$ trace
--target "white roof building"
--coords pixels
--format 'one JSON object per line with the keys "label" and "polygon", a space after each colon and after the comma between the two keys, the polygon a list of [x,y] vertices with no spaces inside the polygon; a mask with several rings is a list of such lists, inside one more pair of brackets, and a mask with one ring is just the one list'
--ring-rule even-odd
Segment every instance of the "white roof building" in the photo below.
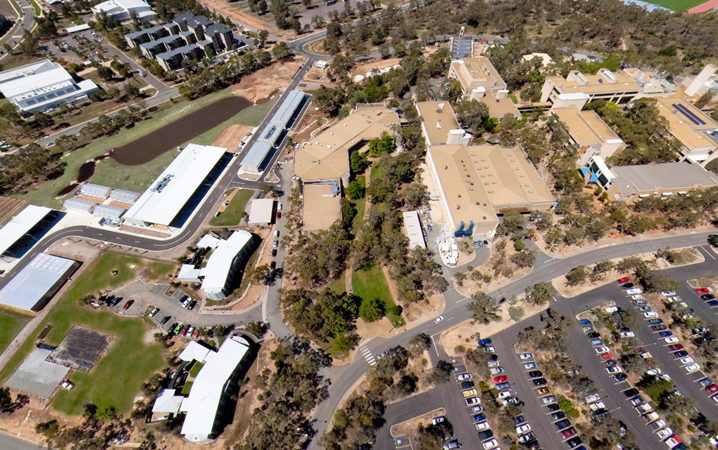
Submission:
{"label": "white roof building", "polygon": [[102,199],[107,199],[110,195],[112,188],[105,186],[99,185],[92,183],[86,183],[81,186],[78,194],[80,195]]}
{"label": "white roof building", "polygon": [[197,243],[197,247],[201,249],[205,248],[209,248],[213,249],[217,247],[220,241],[221,240],[209,234],[205,234]]}
{"label": "white roof building", "polygon": [[142,0],[110,0],[96,5],[91,8],[92,12],[96,15],[103,13],[120,21],[130,19],[133,12],[137,17],[140,20],[151,20],[157,15],[151,8],[149,4]]}
{"label": "white roof building", "polygon": [[29,205],[18,214],[8,223],[4,227],[0,228],[0,254],[3,254],[18,241],[29,232],[51,212],[49,208],[31,205]]}
{"label": "white roof building", "polygon": [[254,250],[255,246],[252,244],[254,240],[252,234],[244,230],[235,231],[227,240],[221,240],[218,244],[214,252],[210,255],[205,268],[201,273],[205,276],[201,288],[206,297],[215,300],[220,300],[224,298],[232,292],[234,285],[234,280],[240,268]]}
{"label": "white roof building", "polygon": [[176,395],[175,389],[164,389],[158,397],[155,402],[152,409],[152,413],[176,413],[179,411],[181,404],[185,397]]}
{"label": "white roof building", "polygon": [[77,83],[69,73],[61,66],[46,59],[38,62],[29,64],[2,72],[0,72],[0,92],[12,103],[18,106],[20,110],[26,113],[50,110],[61,104],[73,104],[90,100],[88,96],[98,90],[97,85],[89,79]]}
{"label": "white roof building", "polygon": [[63,208],[68,211],[73,211],[91,213],[96,204],[92,202],[75,198],[69,198],[63,202]]}
{"label": "white roof building", "polygon": [[78,265],[76,261],[46,254],[40,254],[18,273],[8,283],[0,292],[0,304],[24,311],[38,312],[46,305],[57,291],[65,282],[70,274],[75,270]]}
{"label": "white roof building", "polygon": [[180,359],[184,361],[189,362],[196,360],[201,362],[204,361],[210,351],[211,350],[195,341],[191,341],[185,349],[181,353],[179,356]]}
{"label": "white roof building", "polygon": [[[241,337],[235,336],[225,340],[217,352],[207,350],[204,358],[199,361],[204,363],[191,388],[189,396],[182,401],[180,412],[187,412],[181,432],[188,441],[196,443],[206,443],[213,440],[223,398],[226,394],[236,370],[250,349],[249,343]],[[191,341],[190,345],[194,344],[202,346]]]}
{"label": "white roof building", "polygon": [[145,227],[156,224],[172,228],[171,224],[175,218],[204,181],[215,169],[226,152],[226,148],[189,144],[140,197],[127,212],[124,217],[124,221],[132,226]]}
{"label": "white roof building", "polygon": [[251,201],[248,220],[248,225],[253,226],[265,226],[271,224],[273,219],[274,207],[275,200],[271,198],[265,199],[255,199]]}
{"label": "white roof building", "polygon": [[409,239],[409,248],[412,249],[418,247],[425,249],[426,245],[425,240],[418,213],[417,211],[409,211],[407,212],[403,212],[404,228],[405,233]]}

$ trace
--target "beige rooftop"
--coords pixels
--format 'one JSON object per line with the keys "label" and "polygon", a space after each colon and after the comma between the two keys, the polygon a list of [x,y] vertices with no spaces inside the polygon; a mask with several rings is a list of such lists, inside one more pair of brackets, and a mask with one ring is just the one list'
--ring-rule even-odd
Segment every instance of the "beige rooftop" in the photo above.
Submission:
{"label": "beige rooftop", "polygon": [[[679,97],[669,97],[667,98],[657,98],[657,107],[660,113],[669,123],[668,130],[671,134],[690,150],[693,149],[707,147],[716,147],[717,143],[708,137],[704,132],[718,129],[718,124],[708,116],[688,102]],[[695,119],[704,122],[703,124],[692,122],[679,108],[685,111],[689,111]]]}
{"label": "beige rooftop", "polygon": [[568,108],[555,108],[550,111],[565,123],[571,135],[578,145],[583,146],[590,146],[602,143],[612,139],[620,140],[619,136],[593,111],[580,111],[575,105]]}
{"label": "beige rooftop", "polygon": [[516,118],[520,118],[521,115],[517,108],[510,98],[506,97],[502,98],[497,98],[490,93],[480,100],[487,105],[490,117],[502,119],[507,114],[511,114]]}
{"label": "beige rooftop", "polygon": [[639,91],[640,87],[637,81],[629,73],[623,72],[615,73],[605,69],[600,69],[596,75],[583,74],[577,71],[571,71],[565,80],[563,77],[557,76],[547,77],[546,80],[552,82],[561,93],[584,93],[596,95],[597,94],[609,94]]}
{"label": "beige rooftop", "polygon": [[482,56],[475,58],[466,58],[462,60],[456,60],[451,62],[449,73],[449,77],[458,79],[466,92],[479,87],[483,87],[488,91],[496,91],[506,89],[507,85],[487,57]]}
{"label": "beige rooftop", "polygon": [[391,132],[391,125],[399,125],[399,118],[397,114],[384,107],[377,107],[373,108],[362,108],[355,111],[350,115],[342,119],[310,141],[301,144],[295,155],[294,174],[306,182],[326,180],[336,180],[349,173],[349,150],[365,141],[380,137],[383,132]]}
{"label": "beige rooftop", "polygon": [[304,231],[314,231],[327,229],[338,220],[341,219],[341,210],[340,195],[332,196],[332,184],[304,184],[303,227]]}
{"label": "beige rooftop", "polygon": [[436,145],[429,149],[430,157],[438,176],[442,191],[446,198],[450,212],[457,224],[463,220],[467,225],[472,220],[476,223],[497,221],[495,212],[500,213],[514,208],[518,209],[523,208],[541,209],[553,206],[556,202],[532,165],[526,159],[522,150],[516,147],[505,148],[489,145],[470,146],[458,145]]}
{"label": "beige rooftop", "polygon": [[426,134],[431,145],[446,144],[448,134],[450,130],[461,129],[451,106],[448,102],[434,101],[422,102],[416,104]]}

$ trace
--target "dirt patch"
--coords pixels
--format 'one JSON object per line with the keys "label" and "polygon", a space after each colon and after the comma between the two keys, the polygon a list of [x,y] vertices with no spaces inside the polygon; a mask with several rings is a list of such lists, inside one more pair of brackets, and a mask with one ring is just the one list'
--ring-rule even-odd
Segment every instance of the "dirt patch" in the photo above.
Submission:
{"label": "dirt patch", "polygon": [[25,200],[9,197],[0,196],[0,225],[3,225],[11,220],[11,218],[21,211],[27,203]]}
{"label": "dirt patch", "polygon": [[[17,437],[39,443],[44,442],[44,437],[35,432],[35,424],[55,420],[69,426],[79,426],[84,419],[80,416],[73,417],[57,413],[44,402],[33,396],[30,396],[29,404],[22,409],[10,415],[0,415],[0,430]],[[13,397],[19,392],[11,389]]]}
{"label": "dirt patch", "polygon": [[390,432],[392,437],[400,437],[407,436],[413,440],[420,425],[429,426],[433,418],[446,415],[446,411],[445,408],[438,408],[431,411],[408,420],[392,426]]}
{"label": "dirt patch", "polygon": [[257,30],[267,30],[270,34],[275,35],[280,31],[277,27],[267,22],[263,21],[232,6],[225,1],[219,0],[198,0],[201,5],[226,17],[228,17]]}
{"label": "dirt patch", "polygon": [[395,65],[400,64],[402,58],[388,58],[390,59],[377,60],[357,66],[352,73],[352,77],[358,75],[364,76],[369,72],[375,69],[379,70],[391,67]]}
{"label": "dirt patch", "polygon": [[[499,313],[503,319],[499,322],[494,322],[484,325],[477,324],[471,319],[465,321],[441,333],[441,341],[447,354],[454,356],[459,356],[461,352],[457,351],[457,347],[472,345],[472,336],[483,338],[486,338],[498,333],[512,326],[517,323],[509,318],[508,310],[510,306],[509,302],[504,302],[501,306]],[[551,305],[545,304],[540,306],[523,302],[523,298],[518,300],[515,305],[524,308],[524,320],[546,310]],[[474,335],[478,333],[478,337]]]}
{"label": "dirt patch", "polygon": [[216,140],[214,141],[213,146],[226,148],[229,153],[235,153],[238,151],[240,143],[251,129],[252,127],[244,125],[234,124],[229,124]]}
{"label": "dirt patch", "polygon": [[305,76],[303,80],[309,82],[315,82],[325,84],[333,84],[327,75],[327,70],[318,67],[314,66],[309,69]]}
{"label": "dirt patch", "polygon": [[243,77],[239,83],[230,87],[232,92],[245,98],[252,102],[265,99],[276,93],[278,89],[288,86],[301,65],[307,60],[303,57],[295,57],[294,61],[274,64],[251,74]]}
{"label": "dirt patch", "polygon": [[694,289],[703,288],[713,287],[714,285],[718,284],[718,274],[717,276],[705,277],[696,279],[688,280],[688,284]]}
{"label": "dirt patch", "polygon": [[433,317],[438,313],[442,312],[445,306],[445,301],[442,294],[437,294],[427,298],[427,302],[417,302],[409,304],[403,311],[403,315],[411,327],[415,321],[416,322],[425,319],[430,316]]}

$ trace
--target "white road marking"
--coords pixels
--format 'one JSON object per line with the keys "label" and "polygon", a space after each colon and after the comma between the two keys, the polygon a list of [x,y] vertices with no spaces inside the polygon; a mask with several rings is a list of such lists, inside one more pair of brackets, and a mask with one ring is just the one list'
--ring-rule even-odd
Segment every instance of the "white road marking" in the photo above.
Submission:
{"label": "white road marking", "polygon": [[360,351],[361,351],[368,364],[371,366],[376,365],[376,361],[374,357],[371,353],[366,346],[362,346],[361,348],[360,346]]}

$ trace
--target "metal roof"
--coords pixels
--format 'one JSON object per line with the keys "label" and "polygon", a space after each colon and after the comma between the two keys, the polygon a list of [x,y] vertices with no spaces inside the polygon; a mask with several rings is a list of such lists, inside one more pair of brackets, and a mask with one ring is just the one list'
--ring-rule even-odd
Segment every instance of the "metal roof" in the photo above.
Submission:
{"label": "metal roof", "polygon": [[417,211],[409,211],[407,212],[403,212],[404,225],[406,234],[409,239],[409,248],[412,249],[416,247],[426,248],[426,245],[418,213]]}
{"label": "metal roof", "polygon": [[52,210],[49,208],[32,205],[29,205],[18,214],[8,223],[0,229],[0,254],[4,253],[14,244],[40,222]]}
{"label": "metal roof", "polygon": [[0,304],[28,311],[37,311],[36,306],[57,282],[63,278],[72,267],[75,261],[47,254],[41,254],[36,257],[11,280],[0,292]]}
{"label": "metal roof", "polygon": [[235,258],[252,238],[252,234],[244,230],[240,230],[235,232],[226,240],[221,240],[214,251],[209,258],[205,270],[206,275],[202,283],[201,288],[203,291],[218,292],[223,290],[233,264]]}
{"label": "metal roof", "polygon": [[269,122],[282,128],[286,127],[298,107],[303,100],[305,96],[304,92],[293,90],[287,96]]}
{"label": "metal roof", "polygon": [[70,198],[63,202],[63,207],[67,210],[82,211],[87,212],[91,212],[96,203],[74,198]]}
{"label": "metal roof", "polygon": [[141,194],[136,192],[118,189],[113,189],[110,194],[109,198],[114,201],[130,205],[134,204],[136,200],[140,197]]}
{"label": "metal roof", "polygon": [[126,213],[125,218],[130,218],[147,223],[169,225],[175,217],[217,164],[226,152],[226,148],[188,144],[187,146],[142,195]]}
{"label": "metal roof", "polygon": [[193,384],[188,397],[182,402],[181,411],[186,411],[186,415],[181,432],[189,442],[206,442],[213,433],[215,421],[224,391],[224,387],[249,349],[249,343],[241,337],[235,336],[224,341],[217,352],[209,351],[206,356],[204,365],[199,372]]}
{"label": "metal roof", "polygon": [[101,217],[108,219],[119,219],[125,213],[125,209],[118,207],[107,205],[97,205],[93,211],[93,215]]}
{"label": "metal roof", "polygon": [[251,201],[248,220],[248,223],[255,224],[268,224],[272,222],[275,200],[270,198],[268,199],[255,199]]}
{"label": "metal roof", "polygon": [[99,185],[91,183],[86,183],[81,186],[79,193],[86,196],[95,197],[105,199],[110,195],[111,188],[106,186]]}
{"label": "metal roof", "polygon": [[244,157],[241,163],[242,169],[255,172],[259,170],[273,147],[274,146],[266,142],[256,141],[252,146]]}

